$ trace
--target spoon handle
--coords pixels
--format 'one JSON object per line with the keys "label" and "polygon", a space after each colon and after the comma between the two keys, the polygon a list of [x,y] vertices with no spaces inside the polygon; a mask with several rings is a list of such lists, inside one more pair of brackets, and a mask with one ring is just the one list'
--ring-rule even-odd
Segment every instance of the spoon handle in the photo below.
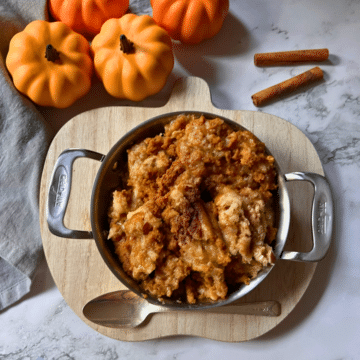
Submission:
{"label": "spoon handle", "polygon": [[213,308],[204,311],[213,313],[236,314],[245,315],[268,316],[279,316],[281,313],[281,306],[279,302],[275,301],[265,301],[259,302],[238,304],[234,304],[218,307]]}
{"label": "spoon handle", "polygon": [[[271,300],[271,301],[256,302],[248,303],[236,303],[217,307],[206,309],[199,309],[194,311],[205,313],[222,314],[244,315],[265,316],[271,316],[275,317],[281,315],[281,306],[279,302]],[[154,305],[150,305],[147,310],[149,314],[155,313],[166,312],[174,312],[174,310]],[[178,310],[178,312],[183,312],[188,313],[195,310],[189,310],[185,309],[183,310]]]}

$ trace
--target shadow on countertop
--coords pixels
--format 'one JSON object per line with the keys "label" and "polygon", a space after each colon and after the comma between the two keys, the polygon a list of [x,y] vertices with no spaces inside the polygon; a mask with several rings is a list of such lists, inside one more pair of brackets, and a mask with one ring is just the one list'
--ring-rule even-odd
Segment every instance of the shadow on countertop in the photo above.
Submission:
{"label": "shadow on countertop", "polygon": [[52,277],[48,266],[43,251],[42,254],[42,258],[38,267],[33,281],[29,292],[24,296],[16,302],[11,305],[0,311],[0,315],[11,309],[15,307],[21,303],[31,298],[33,298],[52,289],[56,287],[56,286]]}
{"label": "shadow on countertop", "polygon": [[[322,298],[325,293],[330,281],[331,275],[335,268],[339,245],[337,240],[338,240],[342,232],[341,223],[342,215],[336,200],[337,200],[334,191],[332,191],[333,195],[334,209],[334,222],[333,233],[330,248],[325,258],[318,263],[313,276],[308,287],[299,302],[286,318],[270,331],[253,340],[254,342],[259,343],[273,340],[287,335],[296,329],[296,327],[306,320],[320,303]],[[334,177],[335,169],[331,168]]]}

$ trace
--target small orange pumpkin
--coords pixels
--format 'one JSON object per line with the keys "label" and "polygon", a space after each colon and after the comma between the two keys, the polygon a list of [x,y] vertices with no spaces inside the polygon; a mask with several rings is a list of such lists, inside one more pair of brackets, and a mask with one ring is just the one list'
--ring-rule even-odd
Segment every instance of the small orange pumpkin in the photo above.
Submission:
{"label": "small orange pumpkin", "polygon": [[119,19],[111,19],[105,22],[100,32],[92,41],[91,48],[94,58],[95,71],[102,81],[107,92],[114,97],[129,99],[133,101],[140,101],[149,96],[157,93],[163,88],[174,65],[174,59],[171,39],[165,30],[157,25],[150,16],[144,15],[127,14]]}
{"label": "small orange pumpkin", "polygon": [[23,31],[18,33],[11,39],[6,60],[6,65],[12,77],[15,87],[38,105],[64,108],[69,106],[90,90],[93,65],[89,50],[89,43],[83,36],[73,31],[66,25],[60,22],[51,23],[41,20],[36,20],[27,25]]}
{"label": "small orange pumpkin", "polygon": [[151,5],[153,9],[153,17],[157,24],[166,29],[171,37],[184,43],[195,44],[212,37],[218,33],[228,12],[229,6],[229,0],[151,0]]}
{"label": "small orange pumpkin", "polygon": [[92,37],[100,32],[101,27],[105,21],[111,18],[118,18],[124,15],[129,6],[129,0],[49,0],[49,11],[54,18],[68,25],[71,29],[88,37]]}

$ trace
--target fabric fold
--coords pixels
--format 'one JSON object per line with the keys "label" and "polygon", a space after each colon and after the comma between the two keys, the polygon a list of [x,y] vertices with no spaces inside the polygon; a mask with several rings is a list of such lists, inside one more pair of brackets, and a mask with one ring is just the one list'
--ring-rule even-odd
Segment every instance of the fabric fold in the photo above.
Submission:
{"label": "fabric fold", "polygon": [[47,19],[46,0],[2,0],[0,4],[0,26],[2,30],[0,41],[0,186],[0,311],[17,301],[30,291],[32,281],[43,255],[39,221],[39,189],[42,170],[48,147],[53,136],[53,132],[33,103],[17,91],[13,85],[5,64],[9,43],[13,35],[22,30],[30,22],[36,19]]}

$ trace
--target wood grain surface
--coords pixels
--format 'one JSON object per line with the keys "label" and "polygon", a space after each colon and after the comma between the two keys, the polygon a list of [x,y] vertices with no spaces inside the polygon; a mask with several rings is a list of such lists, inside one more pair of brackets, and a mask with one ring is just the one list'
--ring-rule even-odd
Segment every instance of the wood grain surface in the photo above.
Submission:
{"label": "wood grain surface", "polygon": [[[98,332],[115,339],[130,341],[138,341],[176,335],[190,335],[230,342],[239,342],[255,338],[269,331],[289,315],[306,290],[316,268],[316,264],[279,260],[269,276],[255,289],[238,302],[276,300],[281,303],[282,314],[277,318],[221,314],[206,314],[202,312],[154,314],[144,324],[134,329],[113,329],[96,325],[88,321],[82,314],[82,308],[90,300],[102,294],[125,288],[108,268],[102,259],[93,240],[79,240],[60,238],[50,233],[46,219],[46,205],[48,189],[55,162],[62,151],[69,148],[83,148],[106,154],[118,139],[135,126],[152,117],[174,111],[189,110],[209,112],[224,116],[237,122],[252,132],[263,141],[277,160],[284,173],[295,171],[309,171],[324,175],[320,159],[308,138],[292,124],[278,117],[261,112],[221,110],[212,105],[209,89],[206,83],[198,78],[180,79],[175,85],[169,100],[165,106],[158,108],[124,107],[112,107],[100,108],[83,113],[73,118],[58,132],[49,149],[43,171],[40,193],[40,225],[45,255],[52,275],[57,286],[67,303],[82,320]],[[90,200],[93,183],[101,163],[94,160],[81,158],[74,162],[71,194],[64,222],[67,227],[78,230],[91,230],[90,219]],[[287,184],[291,201],[291,226],[285,250],[309,251],[311,247],[310,211],[313,192],[312,186],[303,182],[292,182]]]}

